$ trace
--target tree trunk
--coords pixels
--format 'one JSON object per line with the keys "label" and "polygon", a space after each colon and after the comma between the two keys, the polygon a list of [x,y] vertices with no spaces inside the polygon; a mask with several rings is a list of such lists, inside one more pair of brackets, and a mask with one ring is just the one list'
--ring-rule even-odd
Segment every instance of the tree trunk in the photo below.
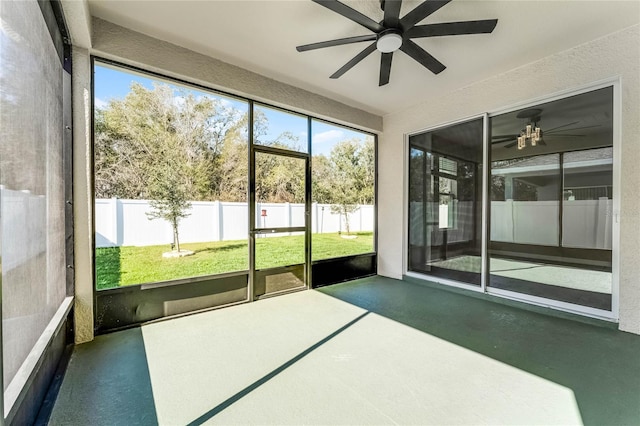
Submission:
{"label": "tree trunk", "polygon": [[174,241],[175,247],[178,253],[180,252],[180,246],[178,234],[178,226],[177,221],[173,221],[173,227]]}
{"label": "tree trunk", "polygon": [[350,235],[350,227],[348,214],[347,209],[344,209],[343,214],[344,212],[345,222],[345,226],[347,235]]}

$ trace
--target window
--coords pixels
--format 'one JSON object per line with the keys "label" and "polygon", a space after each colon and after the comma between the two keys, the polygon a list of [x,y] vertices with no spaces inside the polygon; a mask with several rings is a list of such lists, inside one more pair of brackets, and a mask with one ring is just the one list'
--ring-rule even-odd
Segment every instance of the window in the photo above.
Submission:
{"label": "window", "polygon": [[303,116],[286,112],[266,106],[255,104],[254,109],[254,144],[308,153],[307,118]]}
{"label": "window", "polygon": [[374,252],[375,147],[373,136],[316,120],[312,120],[312,255],[315,260]]}
{"label": "window", "polygon": [[172,83],[98,62],[95,67],[95,134],[94,138],[96,271],[97,289],[104,289],[143,283],[207,276],[248,269],[247,199],[248,113],[247,102]]}
{"label": "window", "polygon": [[[94,120],[95,250],[96,288],[102,290],[158,282],[214,282],[220,274],[249,275],[249,182],[255,183],[255,270],[261,271],[306,263],[305,218],[308,158],[312,159],[311,185],[313,198],[310,215],[313,260],[374,253],[375,144],[373,136],[258,103],[253,103],[253,123],[249,122],[249,102],[96,59],[94,67]],[[253,136],[254,177],[249,178],[249,125]],[[98,297],[98,310],[111,308]],[[270,284],[265,288],[281,289]],[[312,138],[308,137],[312,122]]]}

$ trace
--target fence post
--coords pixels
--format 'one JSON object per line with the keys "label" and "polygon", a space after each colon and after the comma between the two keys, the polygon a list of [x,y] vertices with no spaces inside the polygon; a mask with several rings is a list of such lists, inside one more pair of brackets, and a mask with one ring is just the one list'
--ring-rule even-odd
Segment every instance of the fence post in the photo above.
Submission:
{"label": "fence post", "polygon": [[111,234],[108,239],[113,242],[114,246],[119,246],[118,235],[119,237],[119,224],[118,209],[118,205],[117,207],[118,202],[117,198],[114,197],[109,200],[109,207],[111,223]]}
{"label": "fence post", "polygon": [[214,230],[213,241],[222,241],[222,234],[223,230],[222,223],[223,219],[222,214],[223,216],[223,210],[221,204],[219,200],[215,200],[213,203],[212,219],[213,219],[216,226],[214,226]]}
{"label": "fence post", "polygon": [[510,238],[507,238],[508,242],[516,243],[515,222],[514,217],[515,213],[514,212],[514,208],[515,208],[513,199],[506,199],[506,204],[505,204],[508,215],[504,218],[507,224],[506,228],[510,233]]}
{"label": "fence post", "polygon": [[318,228],[317,207],[317,202],[313,202],[312,204],[311,215],[311,219],[312,223],[311,226],[312,232],[318,233]]}
{"label": "fence post", "polygon": [[[256,221],[256,223],[252,225],[257,228],[261,228],[264,227],[264,219],[261,215],[262,206],[261,203],[257,202],[255,203],[256,211],[255,215]],[[257,234],[257,238],[261,237]]]}
{"label": "fence post", "polygon": [[[284,206],[285,222],[287,227],[291,227],[292,226],[291,213],[291,204],[288,202],[286,202]],[[290,231],[287,235],[291,235]]]}
{"label": "fence post", "polygon": [[599,197],[597,203],[597,211],[595,223],[596,227],[595,231],[596,237],[595,246],[602,249],[606,247],[607,215],[607,197]]}

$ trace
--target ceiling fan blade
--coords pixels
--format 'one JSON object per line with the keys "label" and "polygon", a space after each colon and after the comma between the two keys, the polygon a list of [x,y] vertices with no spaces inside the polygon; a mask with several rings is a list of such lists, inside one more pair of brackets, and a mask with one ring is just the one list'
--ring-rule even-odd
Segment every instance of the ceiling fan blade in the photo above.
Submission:
{"label": "ceiling fan blade", "polygon": [[517,143],[517,141],[514,141],[508,144],[503,146],[503,148],[509,148],[514,147]]}
{"label": "ceiling fan blade", "polygon": [[539,140],[538,140],[537,144],[542,146],[546,146],[547,145],[545,141],[544,142],[544,138],[543,138]]}
{"label": "ceiling fan blade", "polygon": [[357,36],[315,43],[299,46],[296,47],[297,51],[301,52],[323,48],[336,46],[348,44],[357,43],[367,41],[373,41],[377,38],[375,34],[367,35]]}
{"label": "ceiling fan blade", "polygon": [[435,74],[438,74],[444,70],[447,67],[444,65],[423,49],[411,40],[405,40],[400,48],[402,51],[424,66]]}
{"label": "ceiling fan blade", "polygon": [[501,144],[515,140],[512,138],[508,138],[510,139],[503,139],[491,142],[492,146],[494,144]]}
{"label": "ceiling fan blade", "polygon": [[337,79],[374,51],[376,50],[376,43],[372,43],[371,45],[366,48],[348,62],[336,72],[329,77],[332,79]]}
{"label": "ceiling fan blade", "polygon": [[451,0],[438,1],[432,0],[426,0],[404,16],[400,21],[401,26],[405,29],[409,29],[430,15],[450,2]]}
{"label": "ceiling fan blade", "polygon": [[515,138],[519,136],[519,134],[508,134],[504,135],[498,135],[492,136],[492,139],[503,139],[505,138],[510,139]]}
{"label": "ceiling fan blade", "polygon": [[545,137],[585,137],[585,135],[569,134],[552,134],[550,135],[545,133],[544,136]]}
{"label": "ceiling fan blade", "polygon": [[384,18],[383,22],[387,28],[390,27],[394,28],[398,27],[400,22],[399,18],[402,1],[400,0],[384,0]]}
{"label": "ceiling fan blade", "polygon": [[575,121],[575,122],[568,123],[560,126],[555,127],[551,129],[545,129],[544,132],[547,133],[551,131],[565,127],[571,126],[571,125],[579,123],[579,121]]}
{"label": "ceiling fan blade", "polygon": [[576,128],[564,129],[560,129],[545,131],[545,134],[547,134],[551,133],[556,134],[560,132],[571,131],[575,130],[579,130],[591,128],[601,127],[601,125],[593,125],[591,126],[585,126]]}
{"label": "ceiling fan blade", "polygon": [[433,24],[411,27],[406,33],[406,37],[411,38],[431,37],[457,35],[491,33],[497,25],[498,19],[492,19],[490,20],[483,20],[443,23]]}
{"label": "ceiling fan blade", "polygon": [[329,9],[363,26],[376,33],[385,30],[383,26],[377,22],[359,12],[336,0],[311,0],[316,3]]}
{"label": "ceiling fan blade", "polygon": [[388,84],[390,77],[391,68],[393,53],[382,53],[381,57],[381,61],[379,81],[379,86],[382,86]]}

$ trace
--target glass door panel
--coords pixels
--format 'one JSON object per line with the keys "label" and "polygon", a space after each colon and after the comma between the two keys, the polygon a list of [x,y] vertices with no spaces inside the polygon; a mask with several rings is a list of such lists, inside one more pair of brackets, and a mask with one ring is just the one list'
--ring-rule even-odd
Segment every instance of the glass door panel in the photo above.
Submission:
{"label": "glass door panel", "polygon": [[306,190],[305,181],[307,160],[303,158],[286,156],[257,151],[255,155],[256,210],[255,225],[256,229],[263,229],[305,227],[305,196]]}
{"label": "glass door panel", "polygon": [[266,294],[278,292],[305,286],[305,237],[304,232],[265,233],[257,232],[255,246],[255,293],[256,297]]}
{"label": "glass door panel", "polygon": [[308,281],[309,265],[308,260],[310,256],[308,231],[310,203],[310,189],[307,184],[309,173],[309,157],[306,153],[286,152],[278,148],[254,146],[252,174],[255,191],[251,208],[254,214],[251,232],[252,256],[251,272],[254,298],[299,288],[304,288]]}
{"label": "glass door panel", "polygon": [[482,169],[482,118],[472,121],[416,135],[410,137],[409,212],[409,270],[433,276],[481,286],[481,253],[482,205],[481,201]]}
{"label": "glass door panel", "polygon": [[[613,93],[610,87],[492,117],[491,122],[492,144],[490,152],[490,239],[488,247],[490,273],[487,285],[492,288],[609,311],[612,307],[613,120]],[[540,127],[541,140],[526,137],[526,127]],[[518,138],[523,146],[518,147]]]}

